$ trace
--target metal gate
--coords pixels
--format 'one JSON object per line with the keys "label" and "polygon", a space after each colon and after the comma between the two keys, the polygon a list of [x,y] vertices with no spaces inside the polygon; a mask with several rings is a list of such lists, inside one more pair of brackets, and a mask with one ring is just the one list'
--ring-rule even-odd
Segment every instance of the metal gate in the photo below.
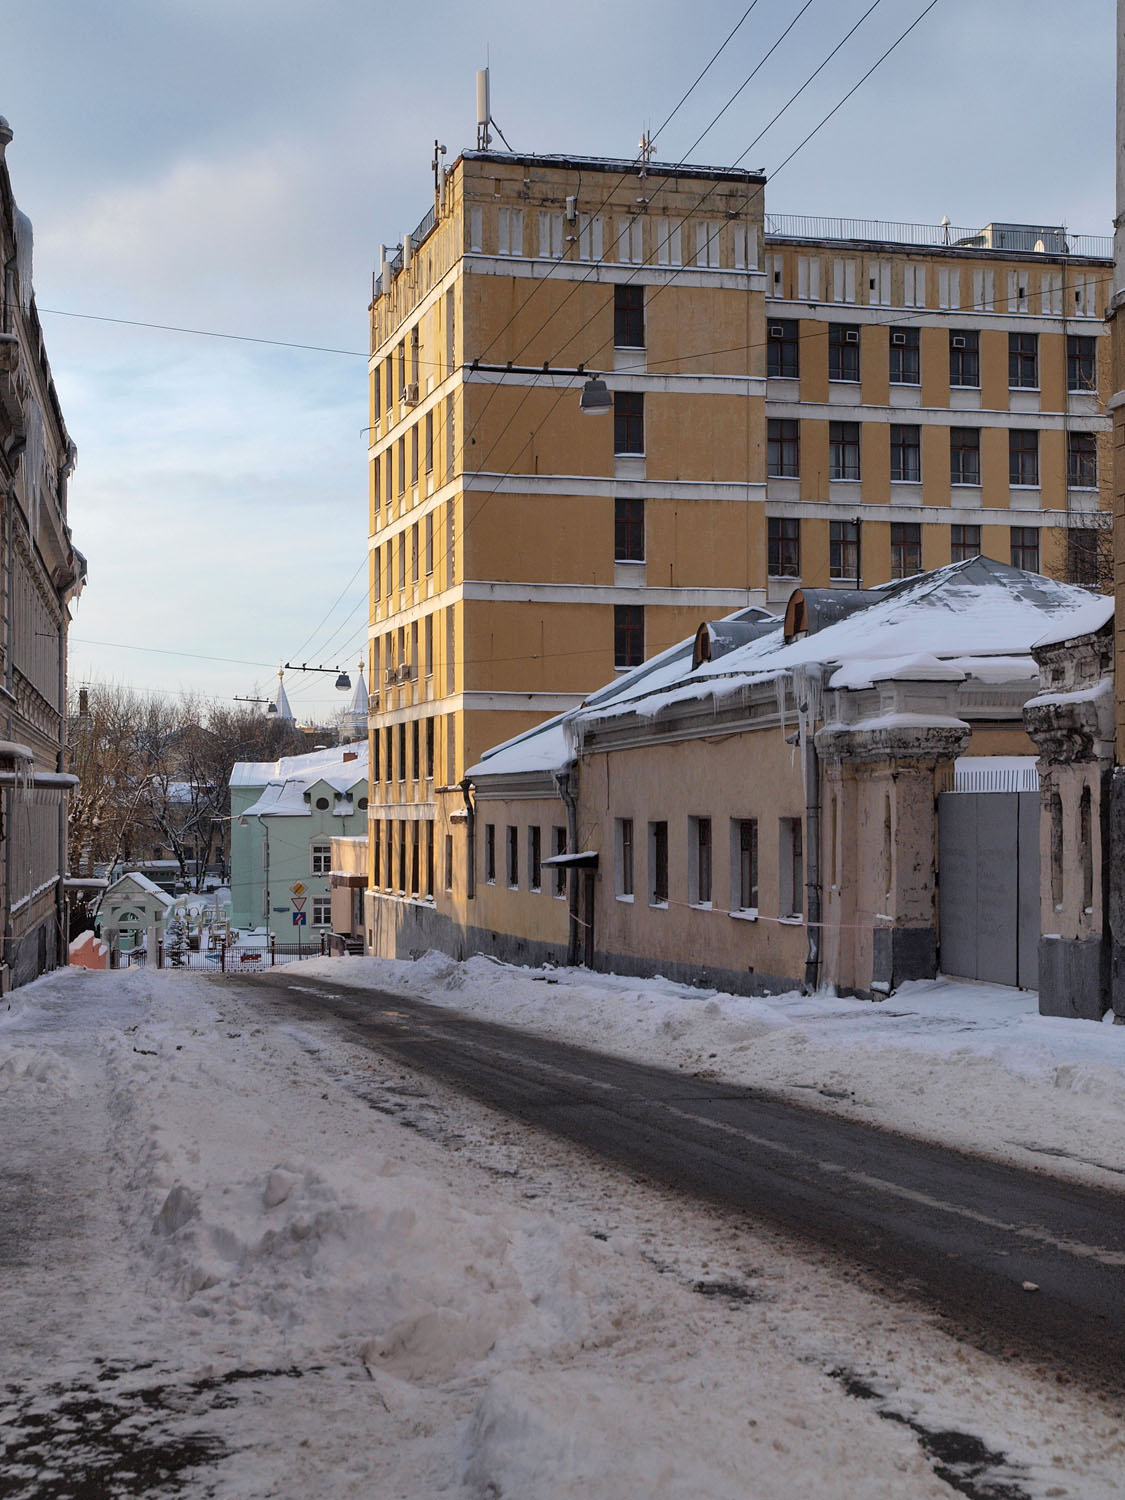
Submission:
{"label": "metal gate", "polygon": [[1038,987],[1037,955],[1040,932],[1039,849],[1040,800],[1038,791],[984,792],[953,791],[939,796],[939,963],[943,973],[1031,989]]}

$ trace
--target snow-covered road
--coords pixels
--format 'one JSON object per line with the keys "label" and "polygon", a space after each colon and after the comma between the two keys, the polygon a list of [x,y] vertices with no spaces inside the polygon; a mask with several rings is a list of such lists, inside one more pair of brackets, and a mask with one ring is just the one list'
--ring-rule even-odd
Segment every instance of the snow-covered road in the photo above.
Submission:
{"label": "snow-covered road", "polygon": [[908,1302],[877,1298],[846,1272],[762,1229],[629,1181],[556,1142],[527,1132],[322,1029],[271,1026],[223,981],[176,973],[87,974],[71,970],[17,993],[0,1019],[3,1315],[0,1496],[150,1495],[235,1497],[614,1497],[949,1497],[951,1477],[977,1497],[1116,1496],[1125,1453],[1114,1408],[1046,1370],[1007,1367],[959,1342]]}

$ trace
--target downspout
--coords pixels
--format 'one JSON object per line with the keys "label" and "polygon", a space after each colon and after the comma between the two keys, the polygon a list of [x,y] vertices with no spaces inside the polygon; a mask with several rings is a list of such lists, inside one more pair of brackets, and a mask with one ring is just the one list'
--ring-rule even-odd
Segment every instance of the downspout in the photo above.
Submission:
{"label": "downspout", "polygon": [[[579,904],[580,895],[577,871],[572,867],[568,873],[568,900],[569,922],[567,954],[567,965],[572,967],[578,964],[580,931]],[[576,801],[572,785],[572,768],[568,768],[555,773],[555,785],[566,808],[568,852],[572,854],[577,853],[577,812]]]}
{"label": "downspout", "polygon": [[[58,856],[59,882],[57,894],[57,906],[60,946],[59,965],[66,961],[69,943],[69,924],[64,879],[68,874],[68,828],[69,798],[65,792],[59,797],[58,820]],[[60,599],[58,654],[58,688],[59,720],[57,771],[61,774],[66,772],[67,735],[67,632],[69,599],[65,593]],[[59,513],[65,530],[66,525],[68,480],[76,464],[77,453],[73,443],[68,443],[65,459],[58,472],[57,488]]]}
{"label": "downspout", "polygon": [[820,850],[820,823],[821,817],[819,756],[815,744],[815,724],[809,696],[799,707],[802,745],[805,798],[806,922],[808,936],[804,986],[807,993],[815,992],[819,984],[822,924]]}
{"label": "downspout", "polygon": [[466,856],[466,896],[469,901],[475,899],[475,808],[470,796],[473,783],[465,777],[459,784],[466,810],[467,843]]}

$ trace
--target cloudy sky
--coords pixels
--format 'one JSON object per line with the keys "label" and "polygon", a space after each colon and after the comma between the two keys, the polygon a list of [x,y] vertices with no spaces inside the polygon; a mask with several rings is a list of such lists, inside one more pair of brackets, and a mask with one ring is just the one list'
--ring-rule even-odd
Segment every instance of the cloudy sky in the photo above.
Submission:
{"label": "cloudy sky", "polygon": [[[35,285],[56,382],[79,456],[69,515],[91,573],[73,625],[72,681],[116,680],[145,689],[229,697],[272,692],[280,659],[355,664],[365,639],[367,309],[378,242],[396,243],[430,206],[434,137],[455,152],[474,143],[475,67],[491,62],[493,114],[513,149],[632,157],[642,128],[660,126],[746,10],[748,0],[431,1],[425,6],[364,0],[7,0],[0,7],[0,110],[16,133],[7,157],[18,202],[36,225]],[[1080,234],[1112,233],[1114,3],[1101,0],[939,0],[905,41],[766,189],[768,211],[976,225],[994,219],[1064,224]],[[736,35],[658,139],[659,159],[732,164],[872,3],[864,0],[757,0]],[[772,172],[926,6],[928,0],[879,0],[853,37],[743,162]],[[286,677],[298,713],[321,717],[341,706],[329,677]],[[93,320],[122,319],[322,347],[326,353]],[[794,17],[791,32],[717,124],[697,139]]]}

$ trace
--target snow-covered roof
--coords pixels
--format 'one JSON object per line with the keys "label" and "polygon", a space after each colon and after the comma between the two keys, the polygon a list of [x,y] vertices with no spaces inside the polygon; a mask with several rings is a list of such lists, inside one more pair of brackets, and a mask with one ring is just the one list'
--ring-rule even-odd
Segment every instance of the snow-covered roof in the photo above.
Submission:
{"label": "snow-covered roof", "polygon": [[1098,595],[1092,597],[1088,595],[1086,605],[1057,625],[1034,642],[1035,646],[1047,646],[1099,632],[1114,615],[1114,596]]}
{"label": "snow-covered roof", "polygon": [[[360,741],[300,756],[283,757],[272,763],[237,762],[231,773],[230,786],[249,789],[261,788],[261,794],[255,802],[244,810],[244,816],[311,816],[312,810],[304,795],[320,784],[334,792],[349,793],[357,786],[366,784],[368,777],[368,742]],[[354,810],[352,803],[346,800],[334,804],[333,811],[340,816],[350,815]]]}
{"label": "snow-covered roof", "polygon": [[137,871],[126,871],[103,892],[102,902],[121,885],[126,882],[133,882],[143,893],[156,897],[164,907],[171,906],[173,898],[159,886],[146,876]]}
{"label": "snow-covered roof", "polygon": [[[993,682],[1034,678],[1037,671],[1030,648],[1052,630],[1063,640],[1092,628],[1090,622],[1110,601],[1092,601],[1089,591],[980,556],[868,591],[871,602],[816,631],[785,642],[781,626],[693,668],[693,638],[684,641],[588,697],[581,706],[487,752],[469,772],[470,778],[556,769],[571,759],[580,721],[636,713],[650,718],[673,704],[727,696],[754,682],[767,682],[815,664],[823,666],[826,687],[859,688],[893,677],[939,679],[972,675]],[[743,611],[729,618],[746,620],[765,611]]]}

